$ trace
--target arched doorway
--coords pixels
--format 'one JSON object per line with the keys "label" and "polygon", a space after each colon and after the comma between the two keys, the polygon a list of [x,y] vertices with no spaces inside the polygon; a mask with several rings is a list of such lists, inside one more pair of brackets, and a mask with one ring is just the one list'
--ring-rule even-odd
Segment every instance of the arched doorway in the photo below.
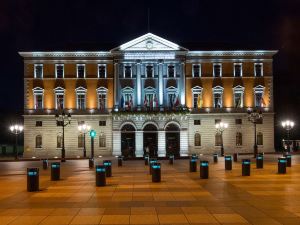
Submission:
{"label": "arched doorway", "polygon": [[158,135],[157,128],[155,125],[151,124],[148,124],[144,127],[143,132],[143,139],[144,153],[146,153],[146,148],[148,148],[148,152],[151,158],[157,156],[157,152],[158,148],[157,149],[158,143]]}
{"label": "arched doorway", "polygon": [[180,128],[175,124],[171,123],[167,125],[165,129],[166,139],[166,155],[174,154],[174,156],[179,157],[180,155]]}
{"label": "arched doorway", "polygon": [[126,158],[131,158],[135,157],[135,130],[134,126],[130,124],[127,124],[123,126],[121,130],[121,148],[122,156],[124,156]]}

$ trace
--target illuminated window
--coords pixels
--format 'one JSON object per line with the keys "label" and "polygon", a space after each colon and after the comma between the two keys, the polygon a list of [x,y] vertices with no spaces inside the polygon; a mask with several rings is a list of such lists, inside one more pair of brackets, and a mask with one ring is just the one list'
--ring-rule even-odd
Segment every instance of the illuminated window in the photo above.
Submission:
{"label": "illuminated window", "polygon": [[258,132],[257,137],[257,145],[263,145],[263,134],[260,132]]}
{"label": "illuminated window", "polygon": [[222,137],[221,133],[216,133],[215,136],[215,146],[221,146],[222,144]]}
{"label": "illuminated window", "polygon": [[175,107],[179,105],[179,99],[178,92],[177,88],[176,88],[172,86],[170,87],[168,87],[166,91],[167,93],[167,103],[166,105],[171,108]]}
{"label": "illuminated window", "polygon": [[102,132],[99,136],[99,147],[106,147],[106,137]]}
{"label": "illuminated window", "polygon": [[146,108],[150,108],[150,109],[158,107],[158,99],[156,95],[156,89],[150,86],[144,89],[145,96],[144,97],[144,107]]}
{"label": "illuminated window", "polygon": [[196,86],[192,88],[193,103],[193,107],[194,109],[201,108],[202,108],[203,104],[202,93],[203,88],[198,86]]}
{"label": "illuminated window", "polygon": [[98,109],[103,110],[105,110],[107,107],[107,92],[108,90],[104,87],[98,87],[100,88],[96,89],[98,98]]}
{"label": "illuminated window", "polygon": [[133,92],[133,88],[132,88],[128,86],[124,88],[123,88],[121,92],[122,93],[121,98],[121,100],[120,104],[121,108],[130,109],[134,106]]}
{"label": "illuminated window", "polygon": [[242,77],[242,63],[234,63],[234,77]]}
{"label": "illuminated window", "polygon": [[132,76],[132,67],[129,65],[125,65],[124,68],[124,78],[131,78]]}
{"label": "illuminated window", "polygon": [[98,64],[98,78],[106,78],[107,75],[106,66],[105,64]]}
{"label": "illuminated window", "polygon": [[56,70],[55,68],[56,78],[64,78],[64,64],[56,64],[55,66]]}
{"label": "illuminated window", "polygon": [[84,146],[84,134],[79,134],[78,137],[78,148],[83,148]]}
{"label": "illuminated window", "polygon": [[261,63],[255,63],[254,66],[254,71],[255,77],[262,77],[263,75],[263,64]]}
{"label": "illuminated window", "polygon": [[34,64],[34,78],[39,78],[39,79],[43,78],[43,64]]}
{"label": "illuminated window", "polygon": [[77,64],[77,78],[85,78],[85,64]]}
{"label": "illuminated window", "polygon": [[44,89],[40,88],[41,87],[37,87],[33,89],[34,101],[34,108],[37,109],[43,109],[43,99]]}
{"label": "illuminated window", "polygon": [[234,100],[233,98],[234,103],[234,107],[237,108],[241,108],[243,107],[244,93],[244,87],[237,85],[239,86],[234,87],[233,90],[234,94],[233,92]]}
{"label": "illuminated window", "polygon": [[57,148],[62,148],[62,145],[63,139],[61,134],[60,134],[58,135],[57,136]]}
{"label": "illuminated window", "polygon": [[64,89],[62,87],[58,87],[54,89],[55,95],[55,105],[56,109],[64,109]]}
{"label": "illuminated window", "polygon": [[192,71],[193,77],[201,77],[201,65],[199,64],[194,64],[192,68]]}
{"label": "illuminated window", "polygon": [[173,78],[171,77],[175,77],[175,66],[173,65],[168,65],[168,77]]}
{"label": "illuminated window", "polygon": [[213,98],[214,108],[222,108],[223,106],[223,92],[224,88],[219,86],[217,86],[213,88]]}
{"label": "illuminated window", "polygon": [[197,146],[201,146],[201,135],[199,133],[195,133],[194,138],[194,145]]}
{"label": "illuminated window", "polygon": [[154,70],[152,65],[147,65],[146,68],[146,76],[147,78],[151,78],[154,77]]}
{"label": "illuminated window", "polygon": [[241,132],[237,132],[236,135],[236,146],[242,146],[242,133]]}
{"label": "illuminated window", "polygon": [[217,63],[213,64],[213,76],[216,77],[221,77],[222,75],[222,64],[220,63]]}
{"label": "illuminated window", "polygon": [[255,107],[264,107],[266,106],[265,101],[263,97],[264,97],[264,89],[266,88],[260,85],[259,85],[254,88],[254,103]]}
{"label": "illuminated window", "polygon": [[78,87],[76,90],[77,104],[77,109],[81,110],[86,109],[86,91],[87,91],[86,89],[82,87]]}
{"label": "illuminated window", "polygon": [[37,135],[35,139],[35,147],[38,148],[42,148],[42,136],[41,135]]}

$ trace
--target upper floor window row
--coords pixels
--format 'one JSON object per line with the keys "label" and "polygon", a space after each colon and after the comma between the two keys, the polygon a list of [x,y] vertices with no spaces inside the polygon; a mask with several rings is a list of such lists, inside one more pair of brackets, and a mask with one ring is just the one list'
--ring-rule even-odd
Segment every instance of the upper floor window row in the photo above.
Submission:
{"label": "upper floor window row", "polygon": [[[241,63],[234,63],[233,66],[233,76],[236,77],[242,77],[243,75],[243,64]],[[263,63],[254,63],[254,76],[257,77],[262,77],[263,75]],[[222,63],[214,63],[213,66],[213,76],[216,77],[222,77]],[[201,77],[201,64],[193,64],[192,67],[192,76],[195,77]]]}
{"label": "upper floor window row", "polygon": [[[76,67],[76,74],[77,78],[85,78],[86,76],[86,65],[84,64],[77,64]],[[64,64],[55,64],[55,78],[64,78],[65,76],[64,69]],[[34,78],[43,78],[43,70],[44,72],[43,64],[34,64]],[[106,78],[107,76],[107,69],[106,64],[98,64],[98,70],[97,74],[98,78]]]}

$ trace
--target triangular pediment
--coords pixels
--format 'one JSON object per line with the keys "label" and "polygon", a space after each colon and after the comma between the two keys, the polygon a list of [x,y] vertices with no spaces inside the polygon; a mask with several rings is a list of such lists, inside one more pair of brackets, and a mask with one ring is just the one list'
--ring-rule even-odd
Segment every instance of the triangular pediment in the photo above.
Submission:
{"label": "triangular pediment", "polygon": [[181,47],[175,43],[172,42],[158,36],[151,33],[147,33],[147,34],[141,36],[126,43],[125,43],[118,47],[111,50],[112,51],[186,51],[188,50],[182,47]]}

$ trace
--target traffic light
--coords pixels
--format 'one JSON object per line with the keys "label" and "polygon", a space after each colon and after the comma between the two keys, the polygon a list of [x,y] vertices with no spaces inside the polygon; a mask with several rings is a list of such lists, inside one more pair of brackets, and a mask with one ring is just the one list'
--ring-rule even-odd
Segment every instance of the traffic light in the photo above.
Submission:
{"label": "traffic light", "polygon": [[94,138],[96,135],[96,131],[95,130],[91,130],[90,133],[90,137]]}

